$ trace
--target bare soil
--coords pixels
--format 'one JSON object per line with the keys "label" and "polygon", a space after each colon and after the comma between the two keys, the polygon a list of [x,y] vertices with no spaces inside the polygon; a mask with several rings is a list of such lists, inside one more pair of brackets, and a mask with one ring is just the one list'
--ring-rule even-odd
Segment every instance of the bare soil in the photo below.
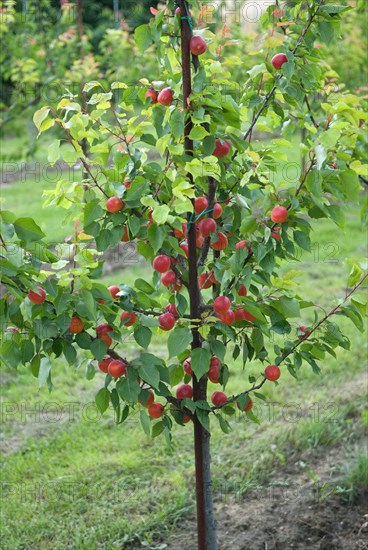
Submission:
{"label": "bare soil", "polygon": [[[308,453],[295,463],[291,463],[280,471],[279,476],[263,486],[238,498],[230,496],[222,496],[221,500],[216,502],[216,516],[218,520],[218,530],[219,550],[368,550],[368,488],[363,490],[354,504],[349,504],[333,492],[332,482],[337,480],[339,468],[346,460],[345,448],[332,448],[325,454],[313,455]],[[176,532],[181,534],[166,542],[165,550],[196,550],[196,527],[194,518],[185,522],[181,522],[176,525]],[[313,483],[302,464],[306,464],[319,481]]]}

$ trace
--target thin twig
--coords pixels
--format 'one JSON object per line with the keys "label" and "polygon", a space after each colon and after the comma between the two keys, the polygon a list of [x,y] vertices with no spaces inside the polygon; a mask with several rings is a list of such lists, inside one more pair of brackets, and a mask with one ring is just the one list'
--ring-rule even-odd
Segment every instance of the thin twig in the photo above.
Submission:
{"label": "thin twig", "polygon": [[8,251],[5,241],[1,233],[0,234],[0,241],[2,244],[3,248],[7,251]]}

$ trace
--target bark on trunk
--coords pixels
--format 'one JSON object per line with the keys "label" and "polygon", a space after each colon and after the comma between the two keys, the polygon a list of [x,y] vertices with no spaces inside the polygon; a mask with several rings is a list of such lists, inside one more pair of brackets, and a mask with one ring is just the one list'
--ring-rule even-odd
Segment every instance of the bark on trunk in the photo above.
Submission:
{"label": "bark on trunk", "polygon": [[[216,528],[213,510],[212,484],[210,468],[210,435],[195,416],[194,423],[194,440],[195,460],[198,545],[198,550],[217,550],[216,533]],[[184,0],[179,0],[179,6],[182,14],[181,27],[182,72],[183,80],[183,101],[184,111],[189,109],[188,99],[191,93],[191,63],[190,40],[192,34],[188,19],[189,8]],[[188,215],[189,283],[190,311],[192,319],[199,319],[201,298],[198,284],[197,265],[196,230],[194,219]],[[203,377],[198,381],[193,374],[193,400],[207,400],[207,378]],[[187,155],[193,155],[193,143],[189,136],[192,125],[189,117],[185,125],[185,151]],[[201,347],[201,337],[195,324],[192,329],[193,338],[192,349]],[[192,177],[189,173],[188,177],[192,181]]]}

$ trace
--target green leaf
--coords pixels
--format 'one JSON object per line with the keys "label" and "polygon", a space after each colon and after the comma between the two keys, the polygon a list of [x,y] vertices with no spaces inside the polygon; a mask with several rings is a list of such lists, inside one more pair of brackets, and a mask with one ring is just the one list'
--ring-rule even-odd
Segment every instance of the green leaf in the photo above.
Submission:
{"label": "green leaf", "polygon": [[196,415],[199,421],[204,428],[205,428],[209,433],[210,429],[209,412],[205,410],[198,408],[196,410]]}
{"label": "green leaf", "polygon": [[326,21],[321,21],[318,26],[318,31],[319,29],[320,36],[323,42],[327,43],[327,44],[331,42],[334,36],[334,27],[333,23]]}
{"label": "green leaf", "polygon": [[28,244],[24,245],[24,249],[32,255],[32,256],[45,263],[53,263],[58,261],[58,257],[47,248],[47,246],[42,243],[38,242],[28,243]]}
{"label": "green leaf", "polygon": [[[140,314],[140,321],[141,325],[151,328],[151,327],[155,327],[159,326],[159,323],[157,317],[153,317],[148,315]],[[142,294],[138,294],[138,298],[139,298],[143,295]],[[157,306],[157,304],[155,301],[155,305]],[[152,304],[152,301],[149,302]]]}
{"label": "green leaf", "polygon": [[111,392],[110,397],[111,404],[112,404],[115,411],[117,411],[117,417],[120,413],[120,399],[117,391],[116,388],[113,388]]}
{"label": "green leaf", "polygon": [[205,138],[204,137],[203,144],[203,150],[206,155],[211,155],[214,150],[215,146],[216,139],[214,135],[213,137],[212,135]]}
{"label": "green leaf", "polygon": [[232,430],[232,429],[228,421],[224,418],[223,418],[221,414],[216,414],[215,416],[217,417],[221,429],[224,433],[229,434]]}
{"label": "green leaf", "polygon": [[9,261],[2,258],[0,258],[0,271],[2,276],[15,277],[18,273],[18,267],[13,264]]}
{"label": "green leaf", "polygon": [[306,251],[310,251],[311,245],[311,243],[309,235],[302,231],[294,231],[293,234],[296,244]]}
{"label": "green leaf", "polygon": [[101,361],[106,353],[107,349],[105,342],[99,339],[96,339],[91,343],[90,348],[91,352],[96,359],[96,360]]}
{"label": "green leaf", "polygon": [[367,314],[368,300],[368,294],[361,292],[357,292],[352,296],[351,301],[353,305],[357,308],[361,315],[365,316]]}
{"label": "green leaf", "polygon": [[153,425],[152,430],[152,438],[154,438],[160,435],[163,431],[165,426],[163,421],[161,420]]}
{"label": "green leaf", "polygon": [[122,423],[128,418],[129,414],[130,407],[127,405],[126,404],[121,413],[120,420],[119,418],[118,424],[120,424]]}
{"label": "green leaf", "polygon": [[83,88],[83,92],[88,92],[92,89],[96,87],[101,87],[102,85],[100,82],[96,81],[91,81],[87,83],[86,83]]}
{"label": "green leaf", "polygon": [[242,396],[241,394],[237,400],[237,401],[239,404],[240,409],[243,411],[245,407],[246,407],[250,400],[250,396],[247,394],[243,394]]}
{"label": "green leaf", "polygon": [[166,236],[166,232],[164,228],[160,227],[155,224],[151,224],[148,229],[148,235],[149,243],[153,249],[154,253],[156,253],[162,246]]}
{"label": "green leaf", "polygon": [[80,316],[88,318],[92,320],[96,320],[97,316],[97,311],[96,302],[93,296],[92,292],[86,289],[81,289],[79,292],[79,300],[76,305],[76,311]]}
{"label": "green leaf", "polygon": [[87,380],[91,380],[95,377],[96,371],[91,361],[88,361],[86,367],[86,378]]}
{"label": "green leaf", "polygon": [[47,381],[49,377],[51,368],[51,364],[49,359],[45,357],[43,357],[42,359],[41,357],[40,367],[38,375],[38,379],[39,387],[43,386]]}
{"label": "green leaf", "polygon": [[14,228],[17,235],[21,240],[27,243],[38,241],[42,239],[45,235],[38,225],[35,222],[32,218],[28,218],[18,218],[14,223]]}
{"label": "green leaf", "polygon": [[262,330],[258,328],[254,328],[252,331],[251,336],[251,341],[253,345],[254,349],[257,355],[260,351],[261,351],[264,346],[264,342]]}
{"label": "green leaf", "polygon": [[22,364],[26,364],[26,363],[31,361],[34,355],[34,347],[33,342],[29,340],[25,340],[22,344],[21,348],[22,360]]}
{"label": "green leaf", "polygon": [[57,296],[54,301],[55,311],[56,309],[56,314],[59,316],[69,308],[69,305],[73,299],[71,294],[65,293],[64,289],[60,289]]}
{"label": "green leaf", "polygon": [[68,364],[72,366],[76,364],[77,354],[75,348],[70,344],[65,341],[63,347],[63,352]]}
{"label": "green leaf", "polygon": [[260,63],[262,64],[255,65],[249,70],[247,72],[249,75],[251,79],[253,79],[260,74],[262,74],[266,72],[266,67],[265,63]]}
{"label": "green leaf", "polygon": [[129,404],[132,404],[136,402],[141,389],[136,376],[135,373],[129,374],[119,380],[116,385],[116,388],[120,397]]}
{"label": "green leaf", "polygon": [[287,318],[296,317],[300,317],[300,311],[299,302],[294,298],[290,298],[286,296],[283,296],[277,301],[272,302],[272,305],[281,313]]}
{"label": "green leaf", "polygon": [[147,349],[150,343],[152,335],[152,331],[147,327],[140,325],[138,325],[134,330],[134,337],[137,343],[142,347],[146,349]]}
{"label": "green leaf", "polygon": [[345,219],[344,212],[341,206],[339,206],[336,204],[333,204],[326,206],[326,209],[331,218],[338,227],[344,228],[345,226]]}
{"label": "green leaf", "polygon": [[22,358],[21,350],[17,344],[12,340],[8,340],[2,342],[0,349],[0,356],[3,362],[11,367],[16,368],[20,362]]}
{"label": "green leaf", "polygon": [[252,233],[257,229],[258,225],[258,224],[257,220],[255,216],[243,216],[241,225],[240,230],[240,235],[244,235],[245,236]]}
{"label": "green leaf", "polygon": [[186,350],[191,342],[192,342],[193,338],[192,334],[189,328],[183,327],[178,327],[171,331],[168,340],[169,358],[176,357]]}
{"label": "green leaf", "polygon": [[184,315],[188,307],[188,303],[186,299],[182,294],[178,294],[177,297],[177,308],[180,315]]}
{"label": "green leaf", "polygon": [[201,141],[202,140],[207,136],[209,135],[208,131],[202,126],[201,126],[198,125],[193,127],[189,135],[190,139],[195,140]]}
{"label": "green leaf", "polygon": [[55,323],[54,323],[49,319],[44,317],[41,319],[36,319],[34,322],[34,329],[36,334],[40,340],[44,340],[49,338],[53,338],[57,337],[58,333],[58,329]]}
{"label": "green leaf", "polygon": [[151,435],[151,425],[150,418],[147,413],[145,409],[141,409],[140,414],[140,419],[142,427],[145,433],[149,436]]}
{"label": "green leaf", "polygon": [[266,322],[266,318],[265,317],[262,313],[259,308],[259,306],[255,305],[255,303],[249,299],[245,298],[242,302],[242,307],[244,307],[244,309],[250,313],[260,321],[264,323]]}
{"label": "green leaf", "polygon": [[[93,341],[91,336],[86,332],[82,332],[78,334],[77,334],[75,338],[77,345],[82,349],[89,350]],[[107,350],[107,345],[106,348]]]}
{"label": "green leaf", "polygon": [[174,386],[178,384],[182,381],[183,377],[183,369],[181,365],[171,365],[169,368],[169,381],[171,386]]}
{"label": "green leaf", "polygon": [[110,393],[108,389],[104,387],[100,389],[97,393],[95,397],[95,402],[98,409],[101,414],[103,414],[108,408],[110,400]]}
{"label": "green leaf", "polygon": [[362,269],[356,264],[354,264],[349,275],[348,281],[347,282],[347,286],[352,287],[358,282],[360,278],[362,273]]}
{"label": "green leaf", "polygon": [[102,217],[103,213],[103,211],[100,205],[100,201],[98,199],[91,201],[87,202],[87,203],[84,210],[84,225],[87,226],[96,220]]}
{"label": "green leaf", "polygon": [[364,332],[364,325],[363,320],[361,316],[354,306],[350,305],[342,309],[342,313],[349,318],[360,332]]}
{"label": "green leaf", "polygon": [[150,294],[154,292],[155,290],[153,286],[151,285],[146,281],[144,279],[138,278],[137,280],[136,278],[134,285],[136,289],[141,291],[147,294]]}
{"label": "green leaf", "polygon": [[224,360],[226,352],[226,348],[224,344],[219,340],[215,340],[210,343],[212,353],[217,356],[220,360],[222,363]]}
{"label": "green leaf", "polygon": [[198,380],[205,374],[208,372],[210,364],[211,356],[210,352],[204,348],[195,348],[191,353],[191,363],[192,369]]}
{"label": "green leaf", "polygon": [[246,412],[247,417],[252,421],[255,423],[260,425],[260,421],[259,420],[252,411],[251,409],[250,411]]}
{"label": "green leaf", "polygon": [[351,6],[344,6],[340,5],[326,4],[328,5],[323,5],[319,8],[321,12],[329,13],[327,14],[332,15],[344,12],[349,11],[354,8]]}
{"label": "green leaf", "polygon": [[179,139],[183,136],[184,132],[184,122],[185,112],[177,109],[175,109],[172,113],[170,119],[170,124],[172,132],[173,135],[175,139]]}
{"label": "green leaf", "polygon": [[51,110],[47,107],[45,106],[43,107],[37,111],[35,113],[33,117],[33,121],[38,130],[40,130],[41,125],[43,121],[47,118],[50,111]]}
{"label": "green leaf", "polygon": [[146,260],[150,260],[152,257],[154,252],[151,246],[147,243],[143,241],[139,241],[137,245],[137,249],[138,253],[142,255]]}
{"label": "green leaf", "polygon": [[[154,207],[152,214],[152,218],[157,225],[161,225],[165,224],[170,214],[170,209],[168,205],[161,205]],[[166,236],[166,231],[165,234]]]}
{"label": "green leaf", "polygon": [[40,357],[39,355],[35,355],[31,362],[30,367],[32,375],[36,378],[38,378],[38,375],[40,367]]}
{"label": "green leaf", "polygon": [[358,202],[361,188],[358,175],[352,170],[347,170],[340,174],[340,178],[343,185],[344,190],[344,194],[350,199],[354,201]]}
{"label": "green leaf", "polygon": [[143,53],[150,47],[152,43],[152,39],[151,30],[149,26],[150,25],[145,24],[136,28],[134,32],[135,41],[140,51]]}
{"label": "green leaf", "polygon": [[141,227],[141,223],[138,217],[135,216],[131,214],[128,220],[129,228],[133,236],[135,236],[138,234]]}
{"label": "green leaf", "polygon": [[54,165],[57,160],[59,159],[60,155],[60,140],[55,140],[49,145],[48,150],[48,162],[52,165]]}
{"label": "green leaf", "polygon": [[315,148],[317,163],[317,169],[319,170],[322,168],[323,164],[327,157],[327,153],[325,149],[322,144],[317,144]]}
{"label": "green leaf", "polygon": [[80,152],[72,149],[68,150],[69,149],[63,149],[63,159],[70,167],[74,164],[79,160],[80,156]]}
{"label": "green leaf", "polygon": [[328,148],[332,147],[336,144],[340,137],[340,132],[334,128],[330,128],[319,136],[319,140],[322,145],[328,149]]}
{"label": "green leaf", "polygon": [[142,353],[140,360],[139,374],[143,380],[152,386],[157,389],[160,381],[160,376],[159,372],[158,367],[161,363],[161,361],[153,355],[148,353]]}
{"label": "green leaf", "polygon": [[295,64],[294,62],[289,60],[288,62],[283,64],[282,69],[282,71],[285,77],[290,81],[290,80],[294,73],[295,69]]}
{"label": "green leaf", "polygon": [[229,266],[233,274],[238,275],[240,274],[243,268],[245,259],[248,255],[248,251],[247,249],[242,247],[236,251],[230,259],[229,264]]}

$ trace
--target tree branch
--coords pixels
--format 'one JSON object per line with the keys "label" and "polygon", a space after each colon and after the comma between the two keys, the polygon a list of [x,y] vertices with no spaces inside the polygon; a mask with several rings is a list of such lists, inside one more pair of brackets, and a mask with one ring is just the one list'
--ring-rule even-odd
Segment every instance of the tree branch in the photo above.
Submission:
{"label": "tree branch", "polygon": [[[153,316],[158,317],[162,315],[162,310],[161,312],[157,312],[153,310],[144,310],[140,308],[134,307],[133,306],[133,311],[135,312],[149,316]],[[174,315],[177,319],[180,318],[191,319],[191,316],[189,315]]]}
{"label": "tree branch", "polygon": [[[314,154],[310,160],[310,162],[309,167],[305,170],[303,175],[300,181],[300,183],[296,191],[295,196],[297,196],[300,192],[307,178],[307,177],[315,165],[316,155]],[[289,210],[291,206],[291,204],[286,208]],[[276,224],[272,227],[274,227],[278,224]]]}
{"label": "tree branch", "polygon": [[1,233],[0,234],[0,240],[1,244],[6,251],[8,250],[4,239]]}
{"label": "tree branch", "polygon": [[[288,352],[283,355],[281,361],[277,364],[279,365],[288,357],[295,351],[295,349],[311,337],[312,334],[328,319],[338,311],[341,306],[345,304],[350,297],[364,282],[368,276],[367,272],[360,280],[352,289],[348,292],[343,301],[336,306],[329,312],[311,329],[310,333],[296,343]],[[254,385],[247,390],[229,398],[224,404],[212,407],[211,408],[212,411],[222,408],[228,404],[238,400],[241,396],[249,394],[251,392],[255,391],[263,386],[267,379],[265,377],[260,384]]]}
{"label": "tree branch", "polygon": [[363,284],[365,280],[368,276],[367,272],[360,280],[352,289],[348,292],[343,301],[336,306],[329,312],[311,329],[310,333],[296,343],[287,353],[282,356],[282,359],[279,364],[281,364],[288,356],[292,354],[297,347],[310,338],[313,333],[328,319],[338,311],[342,305],[346,303],[352,294]]}
{"label": "tree branch", "polygon": [[[305,94],[304,100],[310,115],[310,118],[315,128],[318,129],[320,125],[319,124],[315,119],[312,112],[308,97],[306,93]],[[301,80],[301,86],[305,92],[305,88]]]}

